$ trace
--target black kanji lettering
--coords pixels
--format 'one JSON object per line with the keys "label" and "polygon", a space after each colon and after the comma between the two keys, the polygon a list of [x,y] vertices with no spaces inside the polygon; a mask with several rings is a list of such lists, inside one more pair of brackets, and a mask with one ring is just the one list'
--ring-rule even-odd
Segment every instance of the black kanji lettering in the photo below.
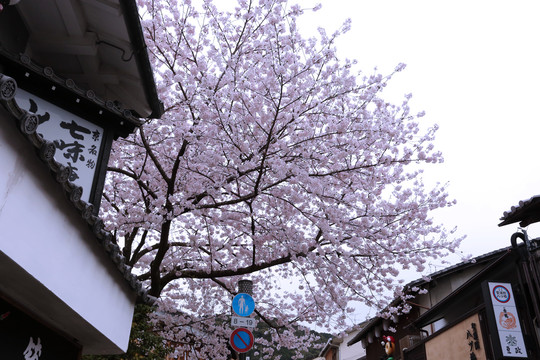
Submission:
{"label": "black kanji lettering", "polygon": [[76,139],[80,140],[84,140],[84,135],[79,134],[82,133],[87,134],[91,134],[90,130],[84,127],[79,125],[73,120],[72,119],[71,123],[63,122],[60,123],[60,127],[65,128],[63,129],[69,130],[71,136]]}
{"label": "black kanji lettering", "polygon": [[81,144],[76,141],[73,143],[67,143],[62,140],[55,140],[54,143],[57,148],[61,150],[65,150],[63,156],[67,159],[71,159],[75,163],[80,160],[80,161],[84,161],[85,159],[82,153],[85,147]]}

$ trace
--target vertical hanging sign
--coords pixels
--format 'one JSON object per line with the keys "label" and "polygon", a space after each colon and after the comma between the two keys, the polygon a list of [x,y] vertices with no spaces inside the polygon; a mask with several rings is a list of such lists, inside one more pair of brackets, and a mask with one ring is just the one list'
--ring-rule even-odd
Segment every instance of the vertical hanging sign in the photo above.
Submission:
{"label": "vertical hanging sign", "polygon": [[[527,358],[527,354],[520,321],[514,296],[511,283],[488,282],[483,284],[488,316],[491,320],[492,333],[496,333],[499,337],[500,351],[495,352],[500,354],[496,358]],[[494,340],[495,348],[497,342]]]}

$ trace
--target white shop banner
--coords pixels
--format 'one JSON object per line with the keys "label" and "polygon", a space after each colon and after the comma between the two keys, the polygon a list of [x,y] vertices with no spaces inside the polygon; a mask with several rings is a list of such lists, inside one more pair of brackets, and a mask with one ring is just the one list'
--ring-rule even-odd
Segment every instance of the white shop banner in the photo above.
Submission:
{"label": "white shop banner", "polygon": [[496,323],[502,352],[503,356],[516,358],[527,358],[527,353],[522,333],[520,320],[518,314],[513,292],[511,284],[507,283],[497,283],[489,282],[488,284]]}

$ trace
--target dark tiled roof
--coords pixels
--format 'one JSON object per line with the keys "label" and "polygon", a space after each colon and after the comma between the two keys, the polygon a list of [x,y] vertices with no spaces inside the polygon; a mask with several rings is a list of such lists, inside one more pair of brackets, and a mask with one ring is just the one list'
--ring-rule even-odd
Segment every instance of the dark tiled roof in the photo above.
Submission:
{"label": "dark tiled roof", "polygon": [[[479,256],[469,260],[461,262],[431,274],[425,278],[420,278],[410,282],[404,286],[404,293],[409,292],[412,287],[425,285],[433,280],[450,275],[458,271],[463,270],[476,264],[488,262],[496,258],[509,251],[512,247],[506,247]],[[368,321],[368,322],[356,336],[347,343],[351,345],[359,341],[366,336],[367,333],[380,323],[384,319],[381,317],[374,317]],[[402,299],[398,297],[393,300],[389,306],[396,306],[402,302]]]}
{"label": "dark tiled roof", "polygon": [[56,149],[53,143],[46,140],[35,131],[39,123],[37,116],[20,108],[14,98],[18,86],[12,78],[0,74],[0,102],[8,111],[12,115],[19,130],[34,148],[42,161],[49,169],[53,177],[66,194],[70,202],[89,226],[103,250],[115,265],[130,287],[144,303],[152,304],[156,299],[149,295],[143,285],[131,271],[131,267],[128,266],[114,236],[109,232],[104,230],[103,220],[93,214],[93,205],[81,200],[82,188],[69,181],[71,169],[61,164],[54,159]]}
{"label": "dark tiled roof", "polygon": [[540,221],[540,195],[531,197],[530,199],[520,201],[517,206],[512,206],[510,210],[503,213],[503,216],[499,219],[503,221],[498,226],[502,226],[518,222],[520,226],[525,227],[533,223]]}
{"label": "dark tiled roof", "polygon": [[24,52],[30,55],[35,62],[50,66],[64,78],[72,78],[84,88],[90,89],[102,98],[115,100],[122,103],[140,118],[150,117],[159,118],[163,113],[163,105],[159,99],[155,83],[136,0],[99,1],[77,0],[63,2],[61,7],[56,0],[42,0],[38,1],[20,1],[14,6],[5,6],[0,15],[0,37],[5,46],[15,53]]}
{"label": "dark tiled roof", "polygon": [[120,3],[126,11],[126,23],[129,30],[130,37],[136,48],[135,54],[141,75],[142,82],[144,83],[144,89],[149,102],[153,112],[147,117],[154,118],[160,118],[164,112],[164,106],[159,98],[156,87],[153,72],[147,52],[142,27],[139,19],[139,15],[136,0],[130,0],[128,1],[121,1]]}
{"label": "dark tiled roof", "polygon": [[511,249],[511,246],[499,249],[478,256],[469,260],[464,261],[448,267],[441,270],[428,275],[428,279],[421,278],[416,280],[412,281],[405,286],[405,288],[410,288],[414,286],[422,285],[428,283],[430,279],[434,279],[442,277],[464,269],[467,267],[474,266],[475,264],[482,263],[489,261],[497,257]]}
{"label": "dark tiled roof", "polygon": [[[65,79],[57,75],[51,67],[43,67],[35,63],[26,54],[20,54],[16,55],[8,51],[0,45],[0,59],[10,65],[11,69],[21,74],[21,78],[29,77],[29,81],[35,82],[38,81],[45,83],[49,86],[53,86],[57,88],[57,94],[61,88],[64,92],[64,96],[69,93],[71,95],[81,99],[101,110],[100,112],[108,114],[108,119],[115,123],[115,130],[122,136],[126,136],[143,123],[140,119],[134,116],[130,110],[120,107],[119,104],[111,100],[105,100],[96,95],[94,91],[81,88],[71,79]],[[27,76],[22,76],[23,72]]]}
{"label": "dark tiled roof", "polygon": [[438,319],[437,316],[441,313],[441,309],[447,307],[449,303],[455,303],[460,297],[464,296],[466,289],[470,289],[472,284],[475,284],[474,287],[479,289],[479,279],[485,279],[486,274],[492,274],[495,268],[502,262],[514,253],[511,247],[508,248],[495,259],[489,263],[473,276],[438,302],[412,322],[415,326],[419,328],[427,325]]}

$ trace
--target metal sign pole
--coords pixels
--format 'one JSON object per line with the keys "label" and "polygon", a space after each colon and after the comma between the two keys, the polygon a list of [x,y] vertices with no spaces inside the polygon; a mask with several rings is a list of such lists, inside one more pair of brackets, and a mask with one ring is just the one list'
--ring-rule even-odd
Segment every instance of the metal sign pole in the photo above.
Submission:
{"label": "metal sign pole", "polygon": [[[239,281],[238,282],[238,292],[241,293],[245,293],[251,295],[253,295],[253,282],[250,280],[241,280]],[[239,360],[246,360],[246,353],[240,353],[239,356]]]}

